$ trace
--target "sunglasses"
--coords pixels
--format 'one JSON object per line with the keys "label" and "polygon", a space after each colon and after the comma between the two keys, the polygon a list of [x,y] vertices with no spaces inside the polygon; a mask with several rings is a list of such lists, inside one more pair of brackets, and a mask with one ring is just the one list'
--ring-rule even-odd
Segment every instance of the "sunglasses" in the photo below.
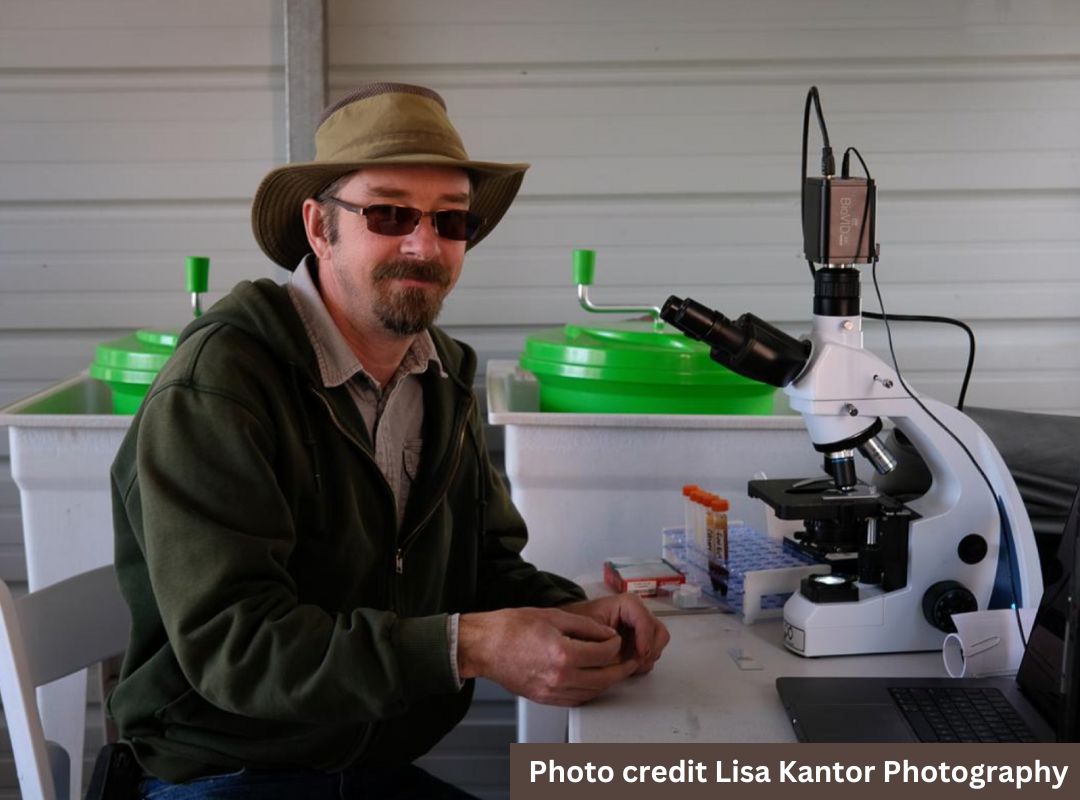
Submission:
{"label": "sunglasses", "polygon": [[407,236],[415,231],[424,216],[430,216],[436,231],[439,236],[448,240],[469,242],[473,239],[485,218],[464,209],[449,209],[424,212],[416,208],[386,204],[375,204],[363,207],[346,202],[336,197],[331,196],[323,198],[348,211],[359,214],[365,218],[368,230],[377,234],[387,236]]}

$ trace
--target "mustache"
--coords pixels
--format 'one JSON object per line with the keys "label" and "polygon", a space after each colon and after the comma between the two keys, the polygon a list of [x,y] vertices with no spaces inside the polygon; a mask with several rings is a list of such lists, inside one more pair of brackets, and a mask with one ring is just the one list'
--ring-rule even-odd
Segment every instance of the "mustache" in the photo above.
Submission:
{"label": "mustache", "polygon": [[372,271],[372,278],[375,283],[380,283],[395,279],[405,279],[423,281],[434,283],[444,288],[449,286],[450,278],[447,270],[437,261],[410,261],[399,260],[381,263]]}

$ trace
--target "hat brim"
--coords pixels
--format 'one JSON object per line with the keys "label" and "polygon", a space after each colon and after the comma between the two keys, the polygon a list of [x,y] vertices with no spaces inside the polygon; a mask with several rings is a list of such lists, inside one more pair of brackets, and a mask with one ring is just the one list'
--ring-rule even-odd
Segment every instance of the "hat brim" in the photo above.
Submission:
{"label": "hat brim", "polygon": [[272,261],[291,271],[310,250],[302,218],[302,204],[338,178],[366,167],[402,165],[417,166],[453,166],[466,170],[472,177],[470,209],[484,219],[474,239],[465,246],[468,250],[486,237],[501,219],[517,194],[529,165],[457,160],[446,157],[418,154],[345,163],[312,162],[282,166],[269,172],[259,186],[252,205],[252,229],[259,246]]}

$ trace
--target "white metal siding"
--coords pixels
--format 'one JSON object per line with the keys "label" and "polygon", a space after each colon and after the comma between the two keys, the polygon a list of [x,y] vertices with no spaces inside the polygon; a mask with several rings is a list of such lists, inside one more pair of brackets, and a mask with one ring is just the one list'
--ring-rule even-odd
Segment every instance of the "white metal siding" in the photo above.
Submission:
{"label": "white metal siding", "polygon": [[[495,233],[473,255],[443,317],[451,332],[475,344],[482,359],[515,356],[527,330],[583,319],[569,282],[571,249],[598,249],[596,300],[658,304],[670,293],[691,295],[732,315],[749,309],[795,333],[808,327],[811,288],[800,253],[797,178],[803,98],[810,83],[819,84],[834,145],[860,147],[879,183],[880,278],[889,312],[954,315],[972,323],[980,342],[970,404],[1080,414],[1080,350],[1078,344],[1080,225],[1080,4],[1065,0],[726,0],[553,0],[529,2],[406,0],[384,4],[331,0],[328,9],[331,93],[335,99],[362,79],[389,78],[428,84],[443,93],[474,157],[533,162],[519,201]],[[0,14],[0,405],[85,367],[96,343],[138,326],[179,327],[189,315],[180,277],[184,254],[211,256],[211,301],[241,278],[275,274],[248,233],[249,199],[263,173],[284,158],[282,8],[276,0],[85,0],[78,2],[6,0]],[[960,333],[929,325],[895,325],[899,362],[915,387],[943,399],[955,397],[966,352]],[[0,441],[0,578],[23,576],[18,494],[8,475],[6,436]],[[880,323],[867,322],[867,345],[884,353]]]}
{"label": "white metal siding", "polygon": [[[569,284],[569,257],[574,246],[598,249],[596,298],[657,305],[671,292],[692,295],[733,315],[748,309],[794,332],[807,328],[810,311],[809,276],[800,254],[797,186],[803,98],[810,83],[819,84],[834,145],[858,145],[879,183],[878,232],[884,258],[878,269],[888,312],[956,315],[974,325],[980,351],[969,403],[1050,412],[1080,413],[1080,351],[1076,346],[1080,284],[1076,276],[1080,203],[1080,5],[1064,2],[964,0],[897,3],[693,0],[592,2],[557,0],[544,3],[457,3],[449,24],[425,2],[401,2],[377,12],[349,3],[331,4],[331,91],[336,96],[360,80],[392,76],[431,85],[443,92],[474,156],[533,162],[520,200],[497,231],[471,257],[444,319],[453,324],[502,326],[504,351],[520,348],[520,325],[541,326],[582,319]],[[895,324],[898,358],[915,387],[946,400],[955,397],[966,352],[964,336],[941,326]],[[882,352],[886,343],[879,323],[867,322],[867,345]],[[867,308],[877,307],[866,280]]]}

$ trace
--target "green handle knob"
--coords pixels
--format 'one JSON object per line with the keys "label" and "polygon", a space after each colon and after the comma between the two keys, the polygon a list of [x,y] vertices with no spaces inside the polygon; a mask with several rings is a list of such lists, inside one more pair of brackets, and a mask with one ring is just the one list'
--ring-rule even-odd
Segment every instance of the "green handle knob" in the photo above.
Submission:
{"label": "green handle knob", "polygon": [[190,256],[186,258],[186,290],[190,293],[201,293],[208,291],[208,279],[210,259],[208,257],[194,256]]}
{"label": "green handle knob", "polygon": [[575,285],[592,285],[594,276],[595,266],[595,251],[586,249],[578,249],[573,251],[573,278]]}

